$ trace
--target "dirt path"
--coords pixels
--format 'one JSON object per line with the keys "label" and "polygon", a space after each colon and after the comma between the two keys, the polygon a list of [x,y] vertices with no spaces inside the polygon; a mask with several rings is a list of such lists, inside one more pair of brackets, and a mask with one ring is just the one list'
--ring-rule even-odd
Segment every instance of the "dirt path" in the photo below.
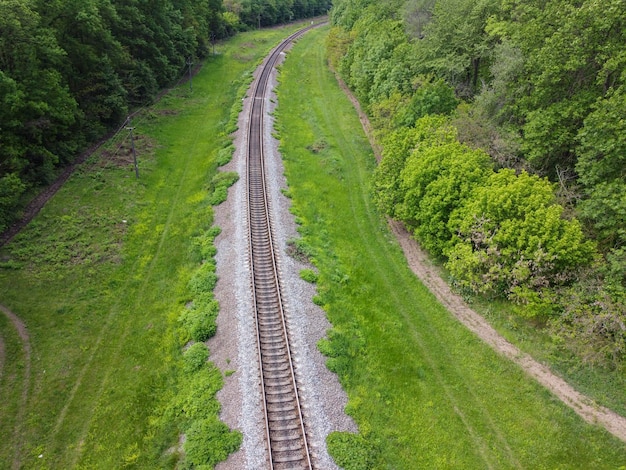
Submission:
{"label": "dirt path", "polygon": [[[535,379],[571,408],[587,422],[601,426],[626,443],[626,418],[605,407],[600,406],[590,398],[580,393],[561,378],[554,374],[549,368],[535,360],[502,337],[484,318],[469,308],[459,295],[455,294],[441,277],[437,269],[429,261],[425,253],[400,222],[388,219],[389,226],[399,243],[405,255],[410,268],[443,305],[465,326],[491,347],[523,368],[527,374]],[[359,115],[363,128],[369,139],[378,162],[382,159],[381,148],[375,140],[370,122],[361,108],[359,103],[343,81],[335,74],[340,85],[355,107]]]}
{"label": "dirt path", "polygon": [[14,433],[15,451],[12,466],[13,470],[21,467],[21,444],[22,440],[20,437],[22,433],[22,428],[24,421],[31,377],[31,345],[28,331],[23,321],[15,314],[3,305],[0,305],[0,311],[10,320],[17,332],[22,343],[22,348],[24,355],[24,373],[21,397],[15,425]]}

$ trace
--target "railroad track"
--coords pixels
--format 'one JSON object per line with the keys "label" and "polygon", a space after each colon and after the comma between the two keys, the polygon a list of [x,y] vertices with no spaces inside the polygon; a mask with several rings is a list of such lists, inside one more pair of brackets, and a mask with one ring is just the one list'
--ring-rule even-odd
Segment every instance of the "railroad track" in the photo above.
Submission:
{"label": "railroad track", "polygon": [[273,50],[264,66],[254,89],[248,127],[247,176],[248,200],[249,248],[251,259],[252,282],[257,335],[266,428],[266,438],[269,454],[269,468],[277,470],[290,469],[313,469],[304,420],[298,393],[298,386],[291,354],[273,238],[265,176],[263,130],[265,96],[270,75],[281,53],[294,40],[316,25],[312,25],[293,34]]}

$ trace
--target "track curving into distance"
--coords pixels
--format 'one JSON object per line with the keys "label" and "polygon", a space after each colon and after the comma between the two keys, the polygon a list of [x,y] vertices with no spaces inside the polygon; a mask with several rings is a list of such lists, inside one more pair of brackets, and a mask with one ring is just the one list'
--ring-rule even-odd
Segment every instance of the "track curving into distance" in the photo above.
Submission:
{"label": "track curving into distance", "polygon": [[292,360],[273,239],[264,169],[263,138],[264,103],[269,77],[280,55],[289,44],[310,29],[318,25],[312,25],[291,35],[272,51],[263,68],[254,88],[248,128],[247,176],[248,202],[249,246],[251,261],[253,295],[259,356],[267,442],[271,469],[313,469],[307,438],[305,424],[300,404],[296,377]]}

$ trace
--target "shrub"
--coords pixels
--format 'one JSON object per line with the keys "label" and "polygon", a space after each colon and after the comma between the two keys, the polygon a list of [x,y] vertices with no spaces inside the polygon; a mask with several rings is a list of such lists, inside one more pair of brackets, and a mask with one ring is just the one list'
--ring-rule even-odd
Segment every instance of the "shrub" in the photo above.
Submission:
{"label": "shrub", "polygon": [[519,303],[532,303],[536,291],[566,284],[572,281],[577,268],[589,264],[594,257],[595,247],[593,243],[585,239],[578,221],[562,219],[563,208],[556,203],[551,184],[546,180],[523,172],[518,176],[514,171],[505,169],[491,175],[485,185],[478,187],[464,205],[455,211],[450,218],[449,227],[452,232],[457,234],[456,240],[446,254],[448,258],[447,267],[462,287],[470,288],[473,292],[504,296]]}
{"label": "shrub", "polygon": [[343,432],[333,432],[327,436],[327,443],[329,451],[333,456],[340,467],[349,470],[368,470],[376,467],[375,462],[376,451],[375,446],[362,435]]}
{"label": "shrub", "polygon": [[383,142],[384,151],[382,160],[374,172],[373,186],[375,203],[381,211],[392,217],[397,217],[397,209],[404,199],[405,190],[402,186],[401,173],[405,166],[407,160],[416,148],[425,145],[444,144],[456,140],[456,130],[447,124],[447,118],[440,116],[428,116],[419,120],[414,128],[402,128],[390,134]]}
{"label": "shrub", "polygon": [[560,292],[559,300],[562,310],[561,314],[552,319],[549,325],[554,339],[586,362],[593,365],[608,366],[612,368],[620,368],[626,365],[626,293],[612,295],[601,287],[601,280],[594,279],[593,272],[583,280],[571,287]]}
{"label": "shrub", "polygon": [[195,341],[202,342],[207,340],[215,334],[216,330],[216,319],[219,312],[219,303],[214,300],[206,302],[196,302],[192,308],[184,310],[179,319],[183,331],[181,333],[181,341],[183,344],[187,342],[191,339]]}
{"label": "shrub", "polygon": [[185,352],[183,356],[184,362],[184,367],[186,372],[194,372],[196,371],[206,364],[209,356],[209,351],[207,347],[204,343],[198,342],[190,346]]}
{"label": "shrub", "polygon": [[206,262],[201,265],[191,278],[188,284],[189,290],[195,295],[201,294],[205,292],[211,292],[215,287],[217,280],[217,276],[215,273],[215,265],[211,262]]}
{"label": "shrub", "polygon": [[212,194],[209,200],[211,205],[218,205],[225,201],[227,197],[227,189],[239,179],[239,175],[235,172],[218,172],[212,180],[210,186],[212,189]]}
{"label": "shrub", "polygon": [[408,158],[400,176],[404,199],[395,212],[408,224],[414,228],[415,235],[424,247],[436,256],[442,256],[454,234],[448,227],[448,222],[452,212],[465,203],[474,189],[485,181],[492,172],[490,157],[481,150],[473,150],[455,140],[447,142],[422,143]]}
{"label": "shrub", "polygon": [[313,270],[309,269],[304,269],[300,271],[300,277],[307,282],[311,283],[315,283],[317,282],[318,276]]}
{"label": "shrub", "polygon": [[218,463],[226,459],[228,455],[238,449],[242,440],[242,436],[240,432],[235,431],[231,432],[227,426],[214,417],[194,421],[190,428],[186,431],[186,440],[184,445],[185,457],[183,467],[188,469],[205,467],[211,468]]}

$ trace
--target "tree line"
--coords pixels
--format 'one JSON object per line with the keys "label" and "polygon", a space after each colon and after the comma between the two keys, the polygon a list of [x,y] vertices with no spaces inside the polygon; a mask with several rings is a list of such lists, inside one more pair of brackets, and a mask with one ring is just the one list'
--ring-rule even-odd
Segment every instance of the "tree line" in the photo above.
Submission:
{"label": "tree line", "polygon": [[622,368],[626,354],[626,54],[626,3],[620,0],[532,0],[521,2],[506,0],[335,0],[332,11],[328,50],[331,63],[355,92],[370,115],[383,149],[383,158],[373,177],[374,198],[383,212],[404,222],[420,243],[443,262],[458,288],[476,294],[508,299],[518,306],[518,312],[549,328],[554,339],[570,347],[586,360]]}
{"label": "tree line", "polygon": [[252,27],[265,26],[326,13],[331,0],[225,0],[123,0],[0,0],[0,233],[17,217],[25,194],[51,182],[60,168],[72,162],[87,145],[123,123],[129,111],[151,101],[161,89],[182,76],[190,58],[197,61],[207,56],[212,42]]}

